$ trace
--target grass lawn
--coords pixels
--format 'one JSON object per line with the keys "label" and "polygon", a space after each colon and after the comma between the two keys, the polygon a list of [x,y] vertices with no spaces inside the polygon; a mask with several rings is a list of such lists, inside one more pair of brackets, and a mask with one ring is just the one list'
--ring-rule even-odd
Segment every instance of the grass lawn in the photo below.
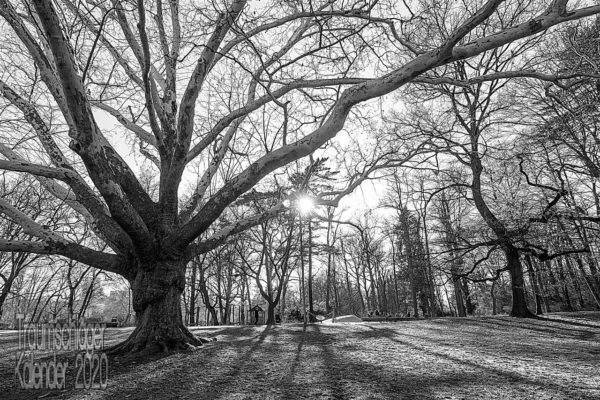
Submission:
{"label": "grass lawn", "polygon": [[[504,317],[452,318],[388,323],[312,325],[304,333],[301,325],[207,328],[193,330],[198,336],[219,338],[197,351],[129,364],[121,359],[111,359],[107,390],[74,390],[74,354],[65,354],[69,362],[67,390],[19,390],[14,375],[18,342],[15,331],[0,332],[0,399],[7,399],[194,399],[463,399],[600,399],[600,313],[549,314],[545,320],[527,320]],[[106,338],[109,345],[127,336],[129,330],[107,330]]]}

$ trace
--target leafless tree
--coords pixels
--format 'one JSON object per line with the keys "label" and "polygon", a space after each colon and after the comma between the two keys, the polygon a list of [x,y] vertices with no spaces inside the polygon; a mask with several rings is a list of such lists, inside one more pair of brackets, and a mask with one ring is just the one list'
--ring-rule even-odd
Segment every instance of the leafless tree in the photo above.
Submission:
{"label": "leafless tree", "polygon": [[[4,20],[3,37],[11,56],[3,56],[0,90],[5,100],[3,118],[21,118],[29,127],[18,130],[10,146],[3,145],[0,168],[39,176],[48,191],[62,199],[92,223],[95,233],[111,250],[102,251],[75,243],[34,221],[15,206],[0,200],[0,211],[37,240],[28,241],[0,239],[0,250],[60,255],[126,277],[132,286],[133,306],[137,314],[137,330],[115,351],[158,350],[170,351],[201,344],[183,325],[180,305],[187,261],[222,244],[227,238],[265,220],[285,208],[280,204],[261,214],[236,221],[208,236],[211,226],[236,199],[278,168],[313,152],[338,134],[358,104],[383,96],[410,82],[445,79],[425,73],[546,31],[553,26],[599,13],[599,5],[570,10],[566,0],[545,1],[542,10],[531,2],[497,0],[447,3],[448,18],[440,19],[428,2],[281,2],[253,3],[242,0],[209,3],[203,8],[176,1],[43,1],[20,2],[0,0],[0,15]],[[100,111],[115,118],[122,127],[111,133],[134,144],[145,168],[152,168],[158,180],[157,193],[148,193],[99,120]],[[186,202],[181,203],[182,182],[187,179],[186,168],[200,163],[204,171]],[[17,135],[28,131],[42,155],[32,156]],[[516,7],[529,9],[522,19],[503,24],[504,16]],[[237,168],[221,170],[223,159],[238,159]],[[275,116],[264,122],[255,112],[266,109]],[[489,31],[474,29],[494,21]],[[377,65],[360,72],[373,59]],[[268,141],[258,137],[258,132],[268,133]]]}

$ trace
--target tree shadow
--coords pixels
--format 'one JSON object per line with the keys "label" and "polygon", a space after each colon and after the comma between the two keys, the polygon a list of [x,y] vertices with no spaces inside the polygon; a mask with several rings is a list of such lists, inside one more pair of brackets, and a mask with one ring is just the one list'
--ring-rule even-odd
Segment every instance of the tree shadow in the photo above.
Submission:
{"label": "tree shadow", "polygon": [[[578,398],[590,398],[586,394],[574,388],[566,388],[549,380],[540,380],[528,377],[499,368],[481,364],[464,358],[455,357],[442,352],[433,350],[425,346],[415,344],[408,341],[399,339],[398,336],[406,336],[402,333],[395,333],[388,329],[381,332],[386,339],[408,347],[423,353],[450,361],[459,365],[467,365],[473,368],[479,369],[486,372],[486,379],[490,379],[490,377],[502,377],[510,382],[517,382],[527,384],[534,387],[550,387],[554,390],[568,395],[568,398],[573,398],[573,394],[576,393]],[[421,340],[425,340],[424,338],[410,335]],[[375,331],[380,329],[368,326]],[[512,357],[511,353],[506,355]],[[428,339],[425,341],[432,341]]]}
{"label": "tree shadow", "polygon": [[[266,327],[260,331],[253,327],[224,328],[211,330],[212,334],[225,335],[225,340],[209,344],[192,353],[182,353],[129,365],[111,365],[107,391],[82,392],[78,391],[56,392],[45,398],[134,399],[192,398],[213,399],[223,398],[300,399],[308,398],[417,399],[439,398],[444,395],[473,398],[475,387],[493,390],[499,387],[521,395],[547,386],[549,393],[560,398],[590,398],[585,391],[589,384],[570,387],[565,379],[554,380],[538,373],[529,374],[528,359],[535,359],[532,368],[541,368],[549,351],[553,351],[553,358],[564,360],[573,354],[588,364],[594,364],[594,354],[585,355],[586,347],[577,349],[577,343],[556,349],[544,344],[545,335],[535,335],[535,329],[521,325],[519,331],[511,332],[518,324],[482,322],[477,319],[467,319],[444,330],[441,324],[432,329],[427,325],[410,327],[404,331],[398,326],[361,324],[355,327],[310,325],[304,333],[301,325]],[[8,397],[17,399],[36,398],[45,392],[35,391]],[[492,339],[479,341],[481,332],[495,335]],[[506,334],[509,346],[503,346],[502,337],[495,337]],[[588,370],[584,370],[584,378],[589,382]],[[509,341],[524,337],[523,343]],[[495,397],[502,397],[502,392],[496,392]],[[127,332],[116,332],[116,337]],[[569,336],[577,339],[576,332]],[[521,360],[520,353],[528,357]],[[517,385],[515,392],[510,387]]]}
{"label": "tree shadow", "polygon": [[[341,360],[334,356],[330,346],[328,346],[325,342],[321,341],[319,344],[325,369],[327,381],[331,386],[333,398],[338,399],[343,399],[348,397],[343,385],[342,386],[343,377],[339,367]],[[323,336],[327,336],[321,329],[320,325],[314,325],[314,328],[317,333]]]}
{"label": "tree shadow", "polygon": [[[550,348],[539,337],[527,334],[527,330],[537,331],[528,327],[517,326],[526,334],[518,336],[524,341],[512,341],[509,346],[496,345],[503,342],[489,341],[480,342],[480,332],[464,330],[471,325],[463,324],[461,329],[444,332],[447,334],[437,338],[431,335],[415,335],[408,332],[386,328],[377,328],[367,325],[370,331],[356,333],[359,337],[370,338],[384,337],[388,339],[393,339],[399,336],[410,338],[417,341],[430,343],[434,346],[441,348],[445,347],[449,349],[466,346],[474,351],[493,357],[504,353],[507,357],[513,357],[525,354],[530,358],[536,358],[543,361],[548,359],[548,350],[556,356],[566,358],[571,356],[576,352],[578,347],[572,344],[558,348],[554,347]],[[587,341],[591,343],[596,343],[591,340],[595,334],[586,335],[569,333],[560,335],[560,337]],[[482,326],[487,327],[491,321],[481,321],[481,319],[469,319],[468,322],[475,322],[472,326],[478,326],[477,322],[483,322]],[[449,341],[445,336],[462,335],[460,341]],[[500,336],[506,336],[509,329],[498,330]],[[596,356],[586,353],[580,355],[591,360]],[[499,324],[500,327],[515,329],[514,325]],[[548,336],[557,337],[556,331],[548,330]],[[509,336],[496,339],[502,341],[511,340]],[[499,354],[499,350],[504,352]]]}
{"label": "tree shadow", "polygon": [[556,323],[564,324],[583,327],[596,329],[600,331],[600,324],[595,324],[595,325],[569,320],[548,318],[550,317],[539,316],[539,320]]}
{"label": "tree shadow", "polygon": [[301,361],[301,354],[305,343],[306,337],[306,332],[304,328],[299,336],[298,344],[294,354],[294,359],[290,366],[290,370],[286,376],[285,381],[286,385],[284,391],[286,399],[294,398],[297,394],[298,391],[302,391],[304,388],[300,385],[293,385],[292,383],[296,375],[296,371]]}
{"label": "tree shadow", "polygon": [[[120,387],[111,387],[107,390],[102,392],[98,398],[105,399],[121,398],[136,399],[185,397],[190,393],[203,393],[202,398],[216,398],[223,392],[223,388],[238,378],[245,366],[260,347],[272,329],[271,325],[265,327],[256,337],[250,337],[244,340],[212,343],[202,346],[194,352],[186,353],[179,353],[166,357],[159,356],[145,359],[135,364],[127,364],[119,365],[116,371],[111,370],[110,380],[117,381]],[[210,371],[218,377],[211,380],[205,385],[198,385],[203,379],[206,372],[201,365],[205,359],[220,363],[224,361],[219,358],[219,352],[223,346],[239,351],[246,349],[238,359],[227,359],[229,368],[223,371]],[[149,368],[144,377],[144,383],[139,386],[130,382],[123,383],[120,377],[128,377],[128,374],[135,375],[136,371],[143,371]],[[250,328],[243,331],[244,334],[253,333],[254,329]],[[253,342],[249,348],[248,342]]]}
{"label": "tree shadow", "polygon": [[[571,332],[588,339],[596,334],[587,330],[575,329],[553,325],[545,327],[539,325],[531,321],[524,319],[519,319],[518,323],[501,319],[474,318],[469,321],[473,323],[488,324],[502,326],[513,329],[516,328],[531,330],[546,333],[553,336],[557,335],[556,330],[560,330],[568,333],[560,333],[561,336],[566,337],[571,337],[576,336],[569,332]],[[554,324],[569,324],[566,322],[545,318],[538,318],[534,321],[550,322]],[[574,323],[570,325],[589,327],[600,331],[599,327],[582,324]]]}

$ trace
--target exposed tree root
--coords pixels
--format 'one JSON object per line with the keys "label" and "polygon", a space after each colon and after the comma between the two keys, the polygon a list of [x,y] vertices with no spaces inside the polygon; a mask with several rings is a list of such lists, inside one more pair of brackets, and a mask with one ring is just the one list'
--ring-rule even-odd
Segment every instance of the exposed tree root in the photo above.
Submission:
{"label": "exposed tree root", "polygon": [[185,327],[182,325],[169,332],[162,332],[158,329],[146,329],[138,326],[126,340],[106,350],[109,355],[129,355],[137,357],[141,357],[159,354],[170,354],[178,352],[191,351],[195,351],[205,343],[217,340],[215,339],[198,338]]}
{"label": "exposed tree root", "polygon": [[522,311],[518,312],[512,311],[510,315],[511,317],[520,318],[539,319],[540,317],[534,314],[529,311]]}

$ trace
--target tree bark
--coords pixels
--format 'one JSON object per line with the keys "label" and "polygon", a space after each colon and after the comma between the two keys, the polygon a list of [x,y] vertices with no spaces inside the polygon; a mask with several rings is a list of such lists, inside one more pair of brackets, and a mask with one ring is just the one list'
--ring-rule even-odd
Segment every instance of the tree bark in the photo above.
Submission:
{"label": "tree bark", "polygon": [[181,301],[185,285],[185,266],[182,262],[174,261],[158,261],[152,266],[141,266],[134,280],[130,282],[133,296],[133,307],[136,314],[136,328],[127,340],[111,349],[111,353],[118,353],[131,352],[144,354],[162,352],[170,352],[187,349],[192,349],[196,346],[202,345],[203,340],[195,337],[184,325],[182,316]]}
{"label": "tree bark", "polygon": [[523,272],[518,249],[510,245],[502,246],[507,259],[507,265],[511,278],[512,300],[512,305],[511,316],[523,318],[532,318],[536,316],[528,309],[525,291]]}
{"label": "tree bark", "polygon": [[457,234],[451,220],[449,203],[444,190],[441,194],[440,210],[440,219],[444,229],[446,246],[451,257],[451,275],[453,283],[456,306],[457,312],[459,317],[466,317],[466,310],[460,276],[463,262],[456,248],[457,238]]}
{"label": "tree bark", "polygon": [[430,247],[429,246],[429,237],[426,219],[427,219],[427,210],[425,207],[423,214],[422,222],[423,230],[423,236],[425,248],[425,253],[427,265],[427,274],[429,286],[429,296],[431,300],[431,316],[441,316],[442,314],[441,307],[438,306],[438,299],[436,295],[436,285],[432,267]]}
{"label": "tree bark", "polygon": [[[350,276],[347,259],[346,258],[346,254],[344,246],[344,242],[341,238],[340,240],[341,252],[341,256],[344,264],[345,274],[345,278],[347,290],[347,297],[350,307],[350,312],[355,315],[354,297],[352,291],[352,285],[350,280]],[[362,302],[362,295],[361,300]]]}
{"label": "tree bark", "polygon": [[8,295],[9,291],[4,289],[4,286],[3,289],[1,293],[0,294],[0,320],[1,320],[3,313],[3,308],[4,302],[5,302]]}
{"label": "tree bark", "polygon": [[495,294],[495,290],[497,282],[493,280],[492,285],[490,290],[490,294],[492,301],[492,315],[497,315],[497,300]]}
{"label": "tree bark", "polygon": [[463,278],[462,277],[461,282],[461,283],[464,295],[466,307],[467,314],[469,315],[473,315],[475,311],[477,304],[473,301],[471,293],[469,287],[467,279]]}
{"label": "tree bark", "polygon": [[310,217],[307,221],[308,225],[308,278],[307,276],[308,291],[309,321],[312,323],[316,322],[314,310],[313,287],[313,244],[312,225]]}
{"label": "tree bark", "polygon": [[[560,291],[558,282],[552,268],[553,268],[552,264],[550,260],[546,260],[548,261],[545,261],[545,267],[548,274],[548,278],[551,286],[554,292],[554,296],[553,300],[559,302],[563,302],[563,299]],[[558,266],[558,261],[557,264]]]}
{"label": "tree bark", "polygon": [[557,261],[560,284],[562,288],[564,297],[564,302],[568,311],[574,311],[574,309],[571,301],[565,274],[564,267],[560,256]]}
{"label": "tree bark", "polygon": [[267,319],[266,324],[269,325],[273,325],[276,323],[275,312],[277,305],[278,304],[274,302],[270,302],[268,303],[267,312]]}
{"label": "tree bark", "polygon": [[194,326],[197,322],[195,318],[196,302],[196,287],[197,265],[195,262],[192,262],[192,272],[190,286],[189,320],[189,325]]}
{"label": "tree bark", "polygon": [[532,288],[534,293],[536,304],[536,314],[540,315],[544,314],[543,305],[543,298],[539,288],[535,268],[530,255],[526,255],[525,258],[528,268],[529,276]]}
{"label": "tree bark", "polygon": [[567,272],[573,284],[578,301],[580,309],[585,309],[585,303],[583,298],[582,291],[572,264],[571,257],[565,257],[565,261],[567,268]]}
{"label": "tree bark", "polygon": [[466,317],[466,308],[464,302],[462,289],[460,281],[460,278],[457,276],[453,276],[453,280],[455,299],[456,304],[457,308],[457,312],[459,317]]}

